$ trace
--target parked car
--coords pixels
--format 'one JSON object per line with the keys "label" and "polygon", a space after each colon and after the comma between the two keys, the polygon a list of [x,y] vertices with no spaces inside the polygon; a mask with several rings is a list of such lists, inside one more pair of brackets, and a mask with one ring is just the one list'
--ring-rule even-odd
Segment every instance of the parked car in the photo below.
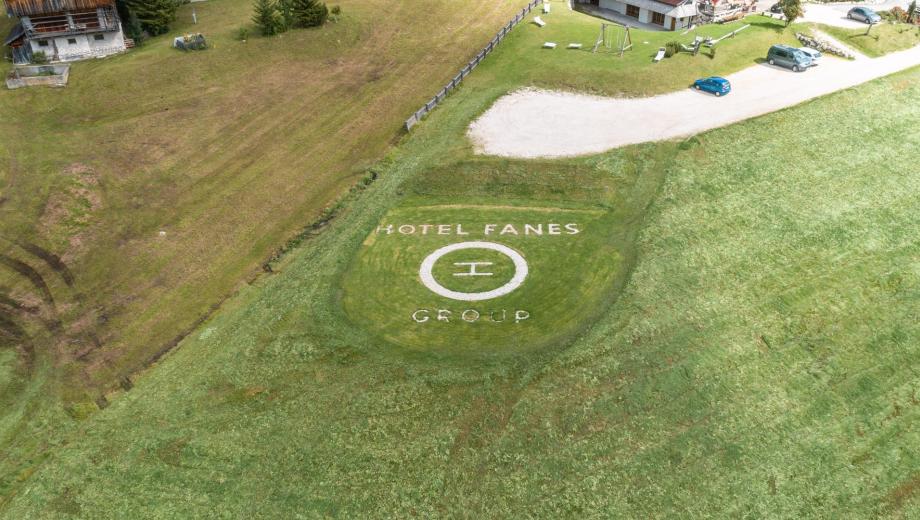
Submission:
{"label": "parked car", "polygon": [[693,87],[697,90],[713,93],[717,97],[727,94],[731,91],[731,86],[729,81],[725,78],[712,76],[714,77],[701,78],[695,81]]}
{"label": "parked car", "polygon": [[781,2],[777,2],[771,6],[769,10],[770,12],[775,14],[779,14],[783,12],[782,4]]}
{"label": "parked car", "polygon": [[796,49],[799,51],[807,55],[811,58],[812,62],[812,66],[817,65],[817,60],[822,57],[822,53],[815,49],[808,47],[803,47]]}
{"label": "parked car", "polygon": [[794,72],[804,71],[813,64],[812,59],[806,54],[799,49],[783,45],[774,45],[768,50],[767,60],[769,64],[789,68]]}
{"label": "parked car", "polygon": [[868,24],[874,24],[881,21],[881,17],[874,11],[865,7],[855,7],[850,9],[847,15],[848,18],[853,20],[862,21]]}

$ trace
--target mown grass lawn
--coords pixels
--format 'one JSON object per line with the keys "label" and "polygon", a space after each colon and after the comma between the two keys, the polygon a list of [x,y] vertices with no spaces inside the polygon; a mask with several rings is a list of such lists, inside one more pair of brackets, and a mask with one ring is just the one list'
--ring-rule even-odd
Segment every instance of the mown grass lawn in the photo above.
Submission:
{"label": "mown grass lawn", "polygon": [[[462,136],[469,121],[492,101],[496,86],[477,74],[389,157],[379,181],[357,195],[325,230],[288,256],[275,275],[246,290],[106,410],[93,416],[15,494],[3,513],[15,518],[68,513],[79,516],[200,515],[268,517],[306,516],[637,517],[904,517],[920,506],[917,483],[920,388],[914,366],[920,344],[917,209],[920,184],[914,165],[918,142],[920,72],[916,69],[679,143],[648,144],[583,158],[544,163],[472,158]],[[647,183],[631,217],[609,232],[631,242],[635,260],[624,288],[577,336],[541,352],[501,359],[444,356],[405,348],[378,338],[343,309],[342,281],[368,236],[396,208],[449,201],[497,202],[511,190],[515,203],[550,205],[581,189],[578,178],[634,178]],[[392,281],[384,277],[363,281],[367,292],[386,291]],[[505,65],[501,51],[482,67],[494,73]],[[503,189],[502,182],[532,168],[534,175]]]}
{"label": "mown grass lawn", "polygon": [[920,45],[920,26],[898,23],[882,22],[872,27],[867,35],[865,29],[849,29],[818,24],[821,29],[837,39],[864,54],[871,57],[878,57],[888,53],[906,49]]}
{"label": "mown grass lawn", "polygon": [[[785,28],[781,21],[757,15],[750,16],[741,21],[718,25],[704,25],[686,34],[679,32],[655,32],[631,30],[633,47],[620,57],[617,52],[602,47],[596,55],[591,52],[600,32],[601,20],[562,8],[553,10],[551,15],[542,16],[548,25],[541,28],[531,23],[512,34],[503,44],[503,54],[512,54],[515,58],[503,61],[501,71],[495,71],[494,80],[502,82],[511,81],[520,84],[610,95],[643,96],[665,93],[685,87],[700,77],[729,74],[754,65],[758,58],[763,58],[771,45],[781,43],[797,45],[793,28]],[[657,63],[652,60],[658,50],[672,40],[689,45],[696,36],[718,38],[745,26],[751,26],[717,44],[714,55],[704,46],[697,56],[683,52]],[[558,43],[558,47],[552,50],[540,48],[547,41]],[[582,43],[580,50],[567,49],[568,43]]]}
{"label": "mown grass lawn", "polygon": [[[917,383],[909,361],[917,356],[916,175],[918,71],[906,73],[681,143],[650,144],[574,160],[535,162],[471,157],[465,126],[502,93],[528,85],[639,95],[683,87],[695,76],[739,70],[792,33],[771,23],[750,28],[719,47],[715,58],[680,56],[656,65],[644,51],[674,36],[633,34],[638,50],[623,57],[538,48],[545,39],[593,41],[600,22],[555,8],[547,27],[521,26],[451,97],[375,168],[380,180],[353,195],[332,223],[276,266],[276,274],[246,287],[163,361],[106,409],[80,422],[67,419],[54,399],[68,390],[47,367],[27,385],[9,352],[0,358],[0,389],[14,388],[4,405],[0,515],[16,518],[75,516],[484,516],[719,516],[896,515],[916,508]],[[402,6],[344,3],[346,20],[324,32],[289,33],[278,40],[233,41],[231,36],[249,3],[196,4],[202,29],[217,46],[203,54],[178,55],[161,44],[117,59],[77,65],[64,101],[49,90],[1,95],[6,161],[4,232],[28,237],[59,183],[93,183],[65,166],[75,163],[92,165],[104,195],[96,230],[73,263],[80,289],[61,311],[78,322],[79,310],[103,301],[102,339],[131,342],[124,355],[116,341],[94,367],[101,381],[119,375],[194,319],[282,239],[316,213],[320,178],[333,198],[386,148],[405,113],[444,81],[502,21],[507,4]],[[403,306],[401,299],[385,300],[392,278],[365,273],[355,284],[347,280],[367,238],[387,216],[443,204],[506,205],[602,209],[608,221],[595,246],[614,248],[624,258],[602,287],[585,290],[571,270],[537,305],[564,302],[585,310],[551,323],[546,347],[510,356],[454,355],[380,338],[406,316],[366,302]],[[70,204],[83,208],[42,238],[45,246],[66,245],[85,228],[86,192],[75,189]],[[340,57],[311,51],[315,39],[337,47]],[[43,138],[34,142],[14,131],[28,124]],[[424,13],[426,34],[406,32]],[[468,31],[458,10],[482,22]],[[482,354],[496,345],[486,336],[475,345]],[[386,76],[393,55],[401,56],[396,76]],[[75,418],[89,414],[91,407],[70,408]],[[452,340],[468,348],[462,329]],[[581,258],[560,265],[576,270]]]}
{"label": "mown grass lawn", "polygon": [[[0,476],[0,497],[43,457],[58,429],[73,423],[64,406],[77,418],[96,408],[94,401],[161,352],[236,289],[257,275],[268,256],[364,175],[398,137],[404,120],[470,58],[521,5],[524,1],[478,2],[429,1],[424,4],[342,0],[342,19],[317,30],[298,30],[270,39],[252,34],[246,43],[235,40],[238,27],[251,26],[251,0],[214,0],[181,7],[172,31],[124,55],[73,64],[67,88],[0,91],[0,253],[29,264],[46,282],[55,304],[43,300],[41,290],[5,263],[0,266],[0,350]],[[69,287],[57,271],[16,243],[37,245],[62,258],[76,281]],[[170,48],[171,37],[195,30],[205,34],[211,46],[207,51],[186,53]],[[5,35],[13,21],[3,17],[0,28]],[[10,365],[8,346],[16,349],[16,366]],[[198,25],[191,24],[191,9],[196,9]]]}
{"label": "mown grass lawn", "polygon": [[[356,181],[396,141],[403,119],[436,91],[517,10],[522,2],[482,2],[471,5],[432,0],[424,5],[344,1],[342,19],[319,30],[294,31],[275,38],[250,37],[246,43],[235,40],[238,27],[250,25],[250,1],[220,0],[195,4],[199,24],[192,26],[189,5],[182,8],[172,31],[123,56],[73,64],[70,84],[63,90],[33,89],[0,92],[0,213],[3,254],[30,264],[43,278],[55,300],[53,307],[42,301],[35,286],[11,270],[0,268],[0,286],[15,306],[0,305],[3,315],[24,326],[35,360],[2,358],[0,437],[4,442],[0,495],[26,477],[60,430],[95,410],[98,396],[131,383],[125,379],[172,344],[245,282],[255,278],[268,255]],[[538,48],[546,38],[583,42],[590,49],[601,21],[558,7],[543,30],[525,23],[501,45],[502,61],[487,60],[464,86],[476,100],[476,110],[510,89],[530,85],[638,95],[681,88],[698,75],[733,72],[753,62],[771,42],[789,40],[790,34],[773,22],[753,19],[752,27],[720,45],[716,57],[681,55],[654,65],[649,54],[673,37],[689,43],[693,36],[633,31],[635,48],[623,57],[558,49],[553,54]],[[193,31],[204,32],[212,46],[205,52],[184,54],[169,47],[172,36]],[[60,257],[76,280],[71,287],[54,268],[16,244],[35,244]],[[463,157],[469,150],[461,131],[437,139],[442,162]],[[698,34],[719,36],[740,25],[701,28]],[[587,322],[583,320],[560,328],[574,332]],[[23,350],[22,337],[7,342]],[[571,185],[554,198],[571,196]]]}

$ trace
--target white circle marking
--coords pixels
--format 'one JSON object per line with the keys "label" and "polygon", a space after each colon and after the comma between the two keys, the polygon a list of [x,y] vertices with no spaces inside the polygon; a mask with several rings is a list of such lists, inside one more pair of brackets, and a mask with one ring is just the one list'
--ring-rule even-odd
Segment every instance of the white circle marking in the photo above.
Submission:
{"label": "white circle marking", "polygon": [[[478,241],[472,241],[452,244],[440,248],[434,251],[423,260],[419,272],[422,283],[431,291],[446,298],[463,301],[479,301],[491,299],[508,294],[516,289],[522,284],[528,273],[528,265],[522,255],[513,249],[497,243]],[[515,265],[515,272],[512,278],[505,284],[493,290],[482,292],[468,293],[450,290],[439,283],[433,276],[433,269],[436,262],[445,255],[452,252],[466,249],[484,249],[496,251],[509,257]]]}

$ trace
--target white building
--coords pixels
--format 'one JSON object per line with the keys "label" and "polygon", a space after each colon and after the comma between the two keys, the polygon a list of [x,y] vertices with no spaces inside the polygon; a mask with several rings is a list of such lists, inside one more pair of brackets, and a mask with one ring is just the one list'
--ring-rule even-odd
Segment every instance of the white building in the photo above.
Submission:
{"label": "white building", "polygon": [[696,0],[579,0],[579,2],[616,12],[628,18],[632,18],[641,23],[659,26],[667,30],[675,30],[687,28],[692,25],[698,14]]}
{"label": "white building", "polygon": [[14,62],[20,64],[32,62],[36,53],[42,52],[50,62],[61,62],[105,56],[125,51],[126,47],[121,25],[113,0],[6,0],[7,11],[10,16],[18,16],[21,22],[14,27],[4,43],[12,48]]}

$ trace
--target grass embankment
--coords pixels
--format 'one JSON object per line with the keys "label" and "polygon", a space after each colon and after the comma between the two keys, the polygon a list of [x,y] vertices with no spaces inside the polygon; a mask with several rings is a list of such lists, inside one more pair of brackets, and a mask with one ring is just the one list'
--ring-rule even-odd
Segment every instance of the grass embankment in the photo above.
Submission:
{"label": "grass embankment", "polygon": [[[341,305],[343,279],[370,233],[395,208],[431,202],[503,201],[502,172],[527,170],[538,162],[470,158],[465,126],[511,83],[496,81],[502,70],[519,71],[513,46],[496,54],[390,158],[379,181],[358,196],[326,230],[286,258],[280,273],[245,291],[107,410],[92,417],[15,496],[3,513],[18,518],[69,513],[80,516],[407,516],[693,516],[811,517],[904,515],[917,508],[919,389],[912,362],[920,352],[916,212],[920,182],[914,169],[920,120],[920,71],[910,71],[748,122],[709,132],[682,144],[648,144],[586,158],[539,163],[533,176],[509,187],[516,200],[549,205],[579,188],[581,177],[647,180],[655,201],[622,223],[637,254],[632,276],[617,300],[572,342],[513,358],[449,358],[380,341],[348,319]],[[386,291],[395,281],[383,277],[366,281],[368,294]],[[448,187],[450,169],[472,171]]]}
{"label": "grass embankment", "polygon": [[878,57],[888,53],[906,49],[920,45],[920,26],[900,23],[881,22],[871,28],[868,35],[866,29],[850,29],[819,24],[820,29],[849,46],[870,57]]}

